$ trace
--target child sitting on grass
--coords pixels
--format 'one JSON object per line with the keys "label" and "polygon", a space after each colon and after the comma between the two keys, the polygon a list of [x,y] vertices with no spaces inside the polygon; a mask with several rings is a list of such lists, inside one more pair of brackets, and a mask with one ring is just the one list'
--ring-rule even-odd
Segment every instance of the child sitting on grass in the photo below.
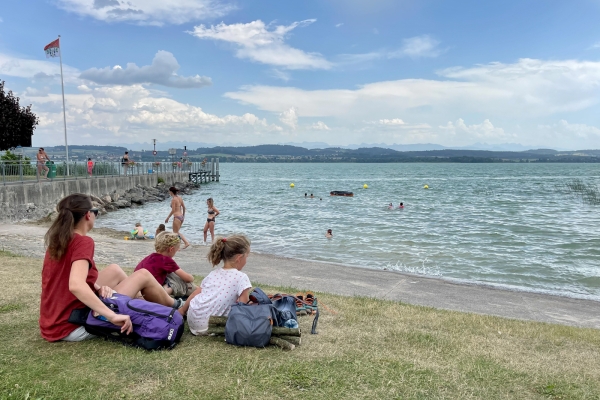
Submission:
{"label": "child sitting on grass", "polygon": [[207,256],[209,261],[214,267],[224,261],[223,267],[213,270],[203,280],[200,287],[190,296],[180,311],[183,315],[187,314],[188,325],[192,334],[201,335],[207,331],[209,317],[213,315],[220,316],[228,316],[232,305],[239,301],[245,303],[249,301],[249,295],[251,288],[251,284],[247,275],[241,271],[245,265],[250,251],[250,242],[244,235],[235,235],[227,238],[218,237],[212,245]]}
{"label": "child sitting on grass", "polygon": [[170,232],[163,232],[156,237],[155,244],[155,248],[156,252],[144,258],[136,267],[135,271],[146,268],[165,289],[169,295],[173,295],[173,290],[167,279],[167,275],[174,273],[174,275],[183,281],[184,285],[193,282],[194,278],[192,275],[182,270],[173,259],[174,255],[179,251],[181,240],[177,234]]}

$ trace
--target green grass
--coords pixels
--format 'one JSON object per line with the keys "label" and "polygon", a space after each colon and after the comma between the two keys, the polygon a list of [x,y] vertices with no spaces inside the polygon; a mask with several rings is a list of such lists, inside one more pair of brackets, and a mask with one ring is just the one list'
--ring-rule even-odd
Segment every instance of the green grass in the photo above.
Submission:
{"label": "green grass", "polygon": [[[290,353],[271,346],[265,349],[239,348],[225,344],[222,337],[193,337],[187,330],[182,342],[175,350],[151,353],[99,340],[77,343],[47,343],[40,337],[38,325],[41,260],[0,256],[0,344],[0,398],[59,399],[196,399],[441,399],[600,399],[600,331],[440,310],[366,298],[316,294],[323,304],[318,335],[309,335],[312,317],[300,317],[304,343]],[[269,293],[282,290],[262,285]]]}

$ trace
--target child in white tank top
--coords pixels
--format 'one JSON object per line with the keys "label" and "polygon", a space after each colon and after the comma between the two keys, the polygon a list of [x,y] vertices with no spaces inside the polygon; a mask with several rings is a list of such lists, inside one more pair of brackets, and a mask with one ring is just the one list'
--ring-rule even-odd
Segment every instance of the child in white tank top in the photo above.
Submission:
{"label": "child in white tank top", "polygon": [[190,296],[183,307],[179,311],[183,314],[187,314],[187,319],[190,330],[194,335],[204,334],[208,328],[208,320],[211,315],[224,316],[228,315],[232,305],[239,301],[248,303],[251,284],[247,275],[241,271],[245,265],[250,251],[250,242],[244,235],[236,235],[228,238],[216,238],[208,254],[209,261],[215,266],[224,261],[223,267],[214,270],[207,276],[203,280],[200,287]]}

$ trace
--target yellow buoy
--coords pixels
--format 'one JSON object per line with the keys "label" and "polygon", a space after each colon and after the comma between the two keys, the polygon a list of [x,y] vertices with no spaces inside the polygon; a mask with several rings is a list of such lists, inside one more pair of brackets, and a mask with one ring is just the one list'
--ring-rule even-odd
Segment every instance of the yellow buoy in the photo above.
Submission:
{"label": "yellow buoy", "polygon": [[125,240],[129,240],[129,237],[125,236],[124,239]]}
{"label": "yellow buoy", "polygon": [[293,184],[292,182],[290,185],[291,188],[294,188],[295,186],[294,182]]}
{"label": "yellow buoy", "polygon": [[426,183],[426,186],[425,184],[423,188],[425,189],[429,189],[429,187]]}
{"label": "yellow buoy", "polygon": [[364,184],[363,187],[364,189],[368,189],[368,185],[366,184]]}

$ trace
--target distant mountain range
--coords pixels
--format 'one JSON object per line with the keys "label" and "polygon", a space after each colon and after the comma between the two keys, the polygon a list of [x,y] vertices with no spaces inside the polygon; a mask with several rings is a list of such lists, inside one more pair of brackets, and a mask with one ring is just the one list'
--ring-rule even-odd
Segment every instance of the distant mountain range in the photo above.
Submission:
{"label": "distant mountain range", "polygon": [[[305,148],[310,150],[315,149],[337,148],[348,149],[371,148],[375,147],[391,149],[399,151],[417,151],[440,150],[450,149],[459,150],[476,150],[499,151],[526,151],[537,146],[526,146],[516,143],[491,144],[483,143],[475,143],[469,146],[451,147],[431,143],[413,144],[394,144],[390,145],[383,143],[366,143],[347,145],[333,145],[323,142],[287,142],[278,144]],[[157,142],[156,147],[157,150],[167,150],[170,148],[178,148],[183,149],[185,145],[189,149],[205,148],[224,147],[251,147],[250,145],[242,143],[233,143],[221,144],[197,142],[168,141],[170,142]],[[115,146],[124,147],[130,150],[138,151],[143,150],[147,151],[153,149],[153,143],[141,143],[140,142],[127,144],[115,144]]]}
{"label": "distant mountain range", "polygon": [[[600,162],[600,150],[559,151],[552,149],[530,149],[523,151],[455,149],[439,147],[432,149],[422,149],[413,144],[410,150],[399,150],[382,147],[362,147],[355,149],[345,147],[311,148],[288,145],[228,146],[200,147],[194,148],[194,143],[188,144],[186,156],[182,147],[176,147],[177,142],[172,142],[167,148],[171,146],[177,150],[172,156],[163,148],[157,146],[157,156],[152,155],[151,147],[142,151],[129,149],[123,146],[88,146],[74,145],[69,147],[69,159],[84,160],[90,157],[95,160],[120,160],[125,151],[129,150],[131,159],[135,161],[175,161],[185,157],[191,161],[196,161],[212,157],[219,157],[222,162],[457,162],[462,163],[491,162]],[[64,160],[65,146],[54,147],[46,147],[46,151],[56,160]],[[34,157],[36,148],[22,149],[24,155]]]}

